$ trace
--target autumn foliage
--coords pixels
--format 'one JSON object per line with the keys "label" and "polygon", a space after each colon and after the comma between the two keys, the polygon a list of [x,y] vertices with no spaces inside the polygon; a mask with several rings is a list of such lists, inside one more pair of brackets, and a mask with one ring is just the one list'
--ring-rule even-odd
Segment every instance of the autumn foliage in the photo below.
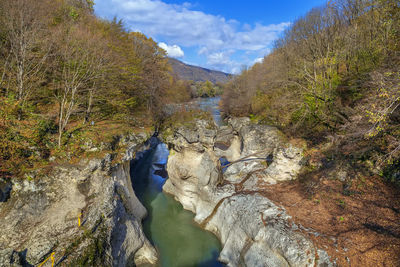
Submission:
{"label": "autumn foliage", "polygon": [[277,126],[289,134],[304,137],[314,143],[329,136],[334,139],[352,136],[354,144],[360,140],[369,140],[369,144],[379,155],[375,160],[392,162],[399,158],[400,142],[399,122],[400,104],[400,6],[397,0],[334,0],[321,7],[315,8],[294,22],[276,42],[271,53],[265,57],[262,63],[258,63],[244,71],[226,86],[223,97],[223,106],[225,113],[233,115],[249,115],[255,120]]}
{"label": "autumn foliage", "polygon": [[[62,150],[71,144],[72,132],[101,121],[121,122],[130,124],[135,127],[150,125],[157,122],[162,116],[163,104],[169,101],[186,101],[189,97],[189,88],[172,76],[166,52],[159,47],[155,41],[141,33],[127,31],[122,22],[116,19],[109,21],[99,19],[93,13],[93,0],[2,0],[0,5],[0,136],[2,141],[0,145],[0,167],[2,173],[15,172],[22,166],[32,167],[33,162],[39,162],[48,158],[50,151],[55,149]],[[36,149],[47,150],[41,153],[32,153]],[[34,142],[39,133],[41,142]],[[44,122],[48,124],[46,129]]]}

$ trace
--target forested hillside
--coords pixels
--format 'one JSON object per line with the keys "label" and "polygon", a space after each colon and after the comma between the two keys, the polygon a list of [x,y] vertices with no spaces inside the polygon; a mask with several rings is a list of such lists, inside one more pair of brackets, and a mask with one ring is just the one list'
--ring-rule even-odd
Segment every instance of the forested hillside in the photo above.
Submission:
{"label": "forested hillside", "polygon": [[94,2],[90,0],[2,0],[0,6],[0,174],[7,176],[24,173],[28,169],[47,162],[50,157],[79,154],[85,136],[95,137],[103,142],[106,135],[112,135],[116,130],[123,131],[137,127],[149,127],[160,118],[162,104],[172,100],[177,101],[186,100],[189,96],[189,88],[169,74],[171,69],[164,51],[151,39],[140,33],[127,31],[120,20],[107,21],[97,18],[93,13]]}
{"label": "forested hillside", "polygon": [[169,57],[169,61],[174,71],[178,76],[180,78],[184,80],[190,80],[196,82],[202,82],[209,81],[213,83],[224,83],[228,81],[232,75],[219,71],[211,70],[196,66],[186,64],[178,60]]}
{"label": "forested hillside", "polygon": [[[324,143],[328,145],[323,152],[327,158],[342,158],[353,163],[362,161],[378,168],[385,166],[392,170],[399,169],[400,141],[400,6],[397,0],[334,0],[321,7],[315,8],[293,23],[276,43],[273,50],[263,61],[244,71],[226,86],[223,98],[223,108],[226,113],[232,115],[248,115],[256,121],[277,126],[291,136],[306,138],[312,146]],[[400,179],[398,171],[393,173],[391,180]]]}

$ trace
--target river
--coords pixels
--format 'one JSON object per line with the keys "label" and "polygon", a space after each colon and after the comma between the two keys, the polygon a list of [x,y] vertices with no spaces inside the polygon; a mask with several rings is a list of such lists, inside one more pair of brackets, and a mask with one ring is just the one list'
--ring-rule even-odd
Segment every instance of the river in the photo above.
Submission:
{"label": "river", "polygon": [[219,107],[219,105],[220,97],[215,97],[211,98],[200,98],[194,101],[194,103],[198,105],[199,108],[205,111],[209,111],[212,115],[216,124],[219,126],[223,125],[223,121],[221,117],[221,113]]}
{"label": "river", "polygon": [[[167,178],[166,168],[169,152],[165,144],[161,143],[157,138],[151,137],[150,143],[150,149],[138,154],[131,169],[132,183],[137,196],[141,202],[147,209],[148,215],[143,222],[144,231],[146,235],[158,251],[160,256],[159,265],[165,267],[180,266],[184,267],[195,266],[225,266],[217,261],[218,256],[221,250],[221,246],[219,240],[211,233],[200,228],[193,220],[195,215],[189,211],[183,209],[182,205],[170,195],[163,192],[162,188]],[[221,124],[222,122],[218,108],[218,98],[198,99],[198,103],[201,109],[210,110],[217,124]]]}

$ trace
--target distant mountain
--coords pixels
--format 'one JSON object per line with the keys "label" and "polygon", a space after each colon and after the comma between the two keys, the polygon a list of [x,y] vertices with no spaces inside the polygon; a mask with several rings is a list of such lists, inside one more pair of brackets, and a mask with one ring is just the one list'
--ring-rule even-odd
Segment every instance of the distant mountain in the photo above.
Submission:
{"label": "distant mountain", "polygon": [[173,70],[178,76],[180,79],[187,80],[192,80],[196,82],[199,81],[206,81],[208,80],[214,83],[221,82],[219,83],[224,83],[228,81],[232,75],[230,74],[219,71],[211,70],[204,68],[196,66],[186,64],[178,60],[169,57],[169,62],[172,66]]}

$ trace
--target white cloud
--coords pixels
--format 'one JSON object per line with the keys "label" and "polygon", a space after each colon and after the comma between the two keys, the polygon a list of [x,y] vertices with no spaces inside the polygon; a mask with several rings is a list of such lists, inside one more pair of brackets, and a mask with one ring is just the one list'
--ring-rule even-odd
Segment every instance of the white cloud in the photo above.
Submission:
{"label": "white cloud", "polygon": [[229,73],[237,73],[236,69],[239,69],[240,63],[236,62],[230,58],[233,53],[233,51],[219,51],[221,52],[216,52],[208,54],[207,55],[207,65],[214,69],[220,70]]}
{"label": "white cloud", "polygon": [[204,55],[208,53],[208,51],[207,47],[203,47],[199,49],[198,52],[199,55]]}
{"label": "white cloud", "polygon": [[241,68],[239,67],[233,67],[230,72],[230,73],[235,74],[239,74],[241,72]]}
{"label": "white cloud", "polygon": [[256,58],[253,63],[255,64],[256,63],[262,63],[264,59],[263,57],[259,57],[261,58]]}
{"label": "white cloud", "polygon": [[[260,24],[250,25],[227,19],[221,16],[207,14],[200,11],[192,10],[196,7],[188,3],[178,4],[169,4],[165,3],[160,0],[96,0],[96,13],[111,19],[115,16],[122,19],[131,30],[138,30],[154,38],[163,40],[169,43],[177,44],[181,47],[196,47],[198,50],[198,54],[206,56],[211,67],[217,65],[211,65],[215,60],[216,53],[222,53],[229,56],[228,51],[249,51],[258,54],[269,49],[274,41],[279,35],[290,23],[286,22],[277,24],[265,25]],[[251,64],[255,58],[251,58],[246,64]],[[229,59],[226,64],[232,63],[232,59]],[[227,69],[233,66],[224,65]],[[169,52],[171,57],[173,52]]]}
{"label": "white cloud", "polygon": [[220,63],[218,64],[229,64],[230,62],[229,58],[229,54],[228,53],[218,52],[216,53],[214,53],[207,56],[208,64],[213,65]]}
{"label": "white cloud", "polygon": [[167,55],[174,58],[180,58],[184,56],[184,52],[183,51],[178,45],[174,45],[170,46],[163,42],[160,42],[158,45],[167,52]]}

